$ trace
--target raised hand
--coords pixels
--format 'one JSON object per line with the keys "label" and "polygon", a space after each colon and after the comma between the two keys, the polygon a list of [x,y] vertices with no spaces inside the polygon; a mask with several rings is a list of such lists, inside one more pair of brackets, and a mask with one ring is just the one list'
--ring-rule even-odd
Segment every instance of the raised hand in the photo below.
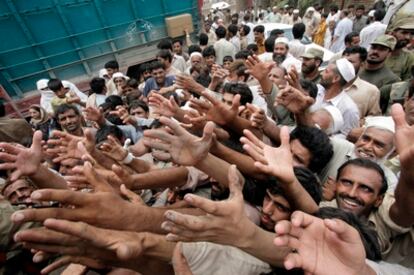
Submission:
{"label": "raised hand", "polygon": [[10,181],[14,181],[23,176],[27,176],[29,177],[35,174],[39,169],[41,165],[42,157],[42,147],[41,143],[42,139],[42,131],[36,131],[33,136],[32,144],[30,148],[26,148],[22,146],[18,145],[14,145],[7,143],[0,143],[0,160],[2,160],[2,163],[0,163],[0,170],[11,170]]}
{"label": "raised hand", "polygon": [[288,71],[287,75],[285,77],[290,86],[291,86],[301,91],[302,91],[302,88],[300,84],[300,77],[298,72],[295,67],[296,66],[291,66]]}
{"label": "raised hand", "polygon": [[157,93],[153,93],[149,98],[149,104],[153,109],[154,114],[156,114],[162,116],[170,117],[174,117],[177,112],[178,112],[179,108],[178,104],[175,101],[173,96],[172,96],[168,99],[161,95]]}
{"label": "raised hand", "polygon": [[174,274],[177,275],[191,275],[193,274],[188,264],[186,259],[182,253],[182,248],[181,243],[177,243],[174,250],[172,258],[172,262],[174,270]]}
{"label": "raised hand", "polygon": [[205,126],[202,139],[192,135],[182,127],[175,121],[165,117],[161,117],[160,122],[169,128],[172,132],[172,134],[165,129],[160,129],[148,130],[144,132],[144,136],[149,139],[144,140],[145,145],[154,149],[162,150],[168,152],[171,156],[172,160],[177,164],[189,166],[193,166],[206,157],[211,146],[212,135],[214,130],[214,123],[208,122]]}
{"label": "raised hand", "polygon": [[314,99],[310,96],[306,95],[301,91],[291,86],[286,86],[285,88],[281,90],[276,98],[277,105],[278,104],[279,104],[283,106],[291,112],[295,114],[302,113],[307,109],[314,103]]}
{"label": "raised hand", "polygon": [[250,112],[251,113],[250,120],[252,122],[252,126],[259,129],[263,129],[266,123],[267,119],[267,117],[264,110],[260,108],[253,104],[247,103],[246,106]]}
{"label": "raised hand", "polygon": [[195,93],[201,95],[201,93],[206,89],[202,85],[196,82],[191,76],[181,74],[176,76],[176,87],[179,88],[187,90]]}
{"label": "raised hand", "polygon": [[262,142],[252,133],[248,130],[244,130],[245,137],[243,137],[239,140],[244,144],[243,146],[244,150],[256,161],[254,165],[264,173],[275,177],[286,183],[292,183],[296,179],[294,174],[293,165],[293,161],[289,143],[289,133],[288,128],[285,126],[281,128],[280,136],[281,142],[280,147],[272,147]]}
{"label": "raised hand", "polygon": [[392,107],[392,116],[395,123],[396,132],[395,135],[395,143],[397,151],[398,152],[402,167],[403,167],[407,170],[404,172],[410,172],[414,174],[412,169],[414,162],[414,146],[413,142],[414,136],[414,126],[408,124],[405,118],[405,114],[403,109],[400,104],[394,104]]}
{"label": "raised hand", "polygon": [[124,160],[128,153],[128,151],[122,147],[117,140],[113,136],[109,135],[106,141],[100,145],[99,149],[106,155],[117,161],[121,161]]}
{"label": "raised hand", "polygon": [[255,55],[253,56],[249,56],[247,60],[246,61],[247,72],[249,73],[259,81],[259,82],[267,79],[269,74],[271,70],[275,65],[275,62],[263,62]]}
{"label": "raised hand", "polygon": [[222,126],[232,122],[237,116],[239,111],[240,101],[240,95],[235,95],[233,99],[232,106],[230,107],[217,99],[207,91],[203,91],[202,95],[208,102],[197,99],[191,99],[190,106],[195,109],[201,113],[205,113],[206,120],[212,121]]}
{"label": "raised hand", "polygon": [[[192,194],[188,194],[183,198],[188,204],[201,209],[207,213],[205,216],[195,216],[183,214],[170,210],[165,213],[165,217],[167,221],[162,224],[162,228],[168,232],[170,232],[167,236],[167,240],[174,241],[208,241],[221,244],[238,245],[242,245],[254,231],[256,226],[249,220],[245,214],[242,190],[243,182],[234,165],[232,165],[228,172],[228,176],[230,195],[227,200],[215,202]],[[238,231],[238,235],[233,233]]]}
{"label": "raised hand", "polygon": [[99,122],[103,120],[104,119],[103,116],[101,109],[94,107],[91,106],[86,108],[83,111],[85,119],[88,120],[96,122]]}
{"label": "raised hand", "polygon": [[289,246],[294,252],[289,253],[284,262],[285,268],[289,270],[293,268],[302,268],[306,273],[318,275],[339,274],[376,274],[365,264],[365,249],[359,234],[357,230],[339,219],[328,219],[324,220],[296,210],[291,217],[291,221],[279,221],[275,227],[276,235],[274,242],[276,246],[281,247]]}

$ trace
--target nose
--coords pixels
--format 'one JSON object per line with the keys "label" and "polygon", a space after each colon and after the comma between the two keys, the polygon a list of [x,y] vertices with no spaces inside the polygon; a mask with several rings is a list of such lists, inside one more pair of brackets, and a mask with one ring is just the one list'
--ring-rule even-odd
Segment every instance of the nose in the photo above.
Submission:
{"label": "nose", "polygon": [[355,185],[353,185],[351,189],[349,191],[348,196],[352,198],[355,198],[357,193],[357,186]]}

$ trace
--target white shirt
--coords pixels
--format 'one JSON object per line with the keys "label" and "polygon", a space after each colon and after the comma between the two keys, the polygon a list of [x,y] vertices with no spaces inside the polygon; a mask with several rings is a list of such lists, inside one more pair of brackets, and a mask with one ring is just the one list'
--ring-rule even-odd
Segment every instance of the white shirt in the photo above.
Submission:
{"label": "white shirt", "polygon": [[299,59],[305,52],[306,48],[307,47],[303,44],[301,42],[299,39],[293,39],[293,40],[289,42],[289,53],[294,57]]}
{"label": "white shirt", "polygon": [[248,44],[256,43],[255,42],[254,37],[254,33],[253,30],[255,26],[253,23],[249,22],[242,22],[242,24],[249,26],[250,30],[249,34],[247,36],[247,40]]}
{"label": "white shirt", "polygon": [[360,47],[364,47],[368,50],[370,46],[370,45],[375,39],[381,35],[385,34],[385,31],[387,27],[388,26],[378,21],[376,21],[363,28],[360,33]]}
{"label": "white shirt", "polygon": [[172,63],[172,67],[173,67],[179,71],[183,73],[185,72],[187,67],[185,59],[181,56],[176,54],[173,55]]}
{"label": "white shirt", "polygon": [[259,86],[257,85],[253,86],[251,86],[249,87],[252,93],[253,97],[252,103],[265,111],[266,115],[270,116],[270,112],[269,112],[266,100],[260,95],[259,96],[258,90]]}
{"label": "white shirt", "polygon": [[335,53],[339,52],[345,49],[345,45],[344,40],[346,35],[352,32],[353,22],[349,18],[345,17],[338,23],[334,31],[334,38],[336,37],[337,38],[335,42],[331,46],[330,50]]}
{"label": "white shirt", "polygon": [[241,47],[240,40],[238,36],[233,36],[229,41],[232,43],[235,49],[236,53],[240,51]]}
{"label": "white shirt", "polygon": [[301,61],[292,56],[290,53],[288,53],[286,58],[282,63],[281,65],[287,70],[289,70],[291,66],[295,66],[296,69],[299,73],[301,70]]}
{"label": "white shirt", "polygon": [[325,101],[325,88],[318,84],[318,93],[315,102],[310,109],[312,112],[320,109],[325,106],[333,105],[339,109],[343,117],[344,122],[344,126],[342,128],[335,136],[345,139],[349,132],[354,128],[359,127],[359,111],[357,106],[353,100],[349,96],[345,91],[343,91],[335,97]]}
{"label": "white shirt", "polygon": [[263,62],[266,62],[273,61],[273,52],[265,52],[259,55],[258,54],[258,58]]}
{"label": "white shirt", "polygon": [[88,96],[84,93],[79,90],[76,85],[71,82],[64,80],[62,82],[63,87],[69,88],[69,92],[75,93],[77,97],[78,96],[80,98],[81,102],[86,103]]}
{"label": "white shirt", "polygon": [[224,38],[222,38],[215,42],[214,47],[216,55],[216,62],[221,65],[223,64],[223,58],[226,56],[232,56],[234,59],[235,53],[235,48],[233,44],[228,41]]}

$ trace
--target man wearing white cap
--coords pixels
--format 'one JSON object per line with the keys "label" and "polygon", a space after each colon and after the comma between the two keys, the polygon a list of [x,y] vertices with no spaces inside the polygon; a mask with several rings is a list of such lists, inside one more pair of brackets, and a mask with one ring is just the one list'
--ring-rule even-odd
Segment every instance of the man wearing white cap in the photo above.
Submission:
{"label": "man wearing white cap", "polygon": [[355,144],[349,142],[345,140],[334,138],[331,139],[334,150],[334,154],[332,158],[320,175],[322,183],[326,182],[328,178],[335,179],[337,174],[337,170],[342,164],[351,159],[358,158],[370,159],[380,165],[384,171],[388,184],[388,190],[394,190],[398,180],[394,173],[383,164],[394,151],[394,141],[395,125],[393,119],[390,117],[378,116],[376,117],[367,117],[366,120],[363,132],[356,142]]}
{"label": "man wearing white cap", "polygon": [[265,19],[267,23],[280,23],[282,19],[282,15],[280,14],[279,9],[277,6],[273,6],[272,11],[272,12],[267,15]]}
{"label": "man wearing white cap", "polygon": [[344,88],[347,83],[355,78],[355,71],[353,66],[349,61],[344,58],[342,58],[333,63],[329,64],[322,74],[319,88],[320,88],[315,102],[311,107],[311,111],[315,111],[322,108],[322,107],[332,105],[336,107],[340,110],[345,122],[344,125],[336,135],[341,138],[346,138],[346,137],[350,130],[359,126],[359,113],[358,108],[352,99],[348,96],[344,90]]}
{"label": "man wearing white cap", "polygon": [[299,15],[300,11],[298,9],[294,9],[293,11],[292,20],[292,24],[301,23],[302,21],[301,17]]}
{"label": "man wearing white cap", "polygon": [[292,14],[293,12],[293,8],[288,5],[286,5],[284,6],[285,12],[282,16],[282,18],[281,23],[286,24],[293,25]]}
{"label": "man wearing white cap", "polygon": [[326,106],[322,108],[311,114],[312,116],[312,120],[315,124],[318,127],[330,136],[335,133],[339,132],[342,127],[343,127],[344,123],[344,121],[342,115],[340,111],[337,107],[330,105],[331,106]]}
{"label": "man wearing white cap", "polygon": [[292,56],[289,52],[289,40],[285,37],[280,37],[275,40],[275,41],[273,57],[274,60],[283,67],[287,70],[289,70],[293,65],[299,73],[300,69],[301,71],[301,61],[300,61]]}
{"label": "man wearing white cap", "polygon": [[41,107],[45,109],[49,114],[53,114],[53,110],[51,104],[51,102],[54,96],[55,96],[54,92],[49,89],[47,84],[49,80],[47,79],[41,79],[36,82],[37,89],[40,93],[41,94],[40,103]]}
{"label": "man wearing white cap", "polygon": [[[386,30],[387,26],[381,22],[385,15],[385,12],[381,10],[376,10],[378,11],[374,11],[374,22],[363,28],[360,33],[360,45],[368,50],[369,50],[371,43],[378,37],[384,34]],[[371,10],[370,13],[372,12]]]}

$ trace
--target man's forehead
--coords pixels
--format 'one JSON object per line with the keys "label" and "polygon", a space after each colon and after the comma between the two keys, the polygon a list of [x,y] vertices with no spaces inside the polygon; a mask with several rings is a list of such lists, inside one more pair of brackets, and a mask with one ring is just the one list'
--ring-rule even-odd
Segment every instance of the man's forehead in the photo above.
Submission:
{"label": "man's forehead", "polygon": [[385,142],[389,142],[389,140],[383,140],[386,139],[390,139],[392,140],[394,136],[394,134],[388,130],[375,127],[369,127],[367,128],[366,128],[363,134],[372,137],[373,139],[377,139]]}
{"label": "man's forehead", "polygon": [[65,113],[60,113],[58,116],[59,118],[69,116],[75,116],[77,115],[75,111],[72,109],[70,109],[64,112]]}

